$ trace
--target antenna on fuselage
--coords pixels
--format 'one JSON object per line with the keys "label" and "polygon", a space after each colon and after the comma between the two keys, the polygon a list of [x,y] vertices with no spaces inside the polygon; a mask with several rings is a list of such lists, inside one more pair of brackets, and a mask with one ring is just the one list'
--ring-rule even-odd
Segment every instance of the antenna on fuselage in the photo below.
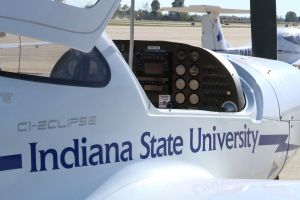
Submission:
{"label": "antenna on fuselage", "polygon": [[131,4],[130,17],[130,39],[129,56],[129,65],[132,69],[133,67],[133,61],[134,45],[134,33],[135,17],[135,0],[131,0]]}

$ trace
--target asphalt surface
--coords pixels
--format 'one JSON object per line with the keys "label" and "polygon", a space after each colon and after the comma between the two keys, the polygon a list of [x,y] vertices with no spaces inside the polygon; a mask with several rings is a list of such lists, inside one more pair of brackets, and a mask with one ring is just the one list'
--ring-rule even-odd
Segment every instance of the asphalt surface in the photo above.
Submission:
{"label": "asphalt surface", "polygon": [[[201,27],[160,27],[144,26],[140,26],[135,28],[135,40],[156,40],[171,41],[175,42],[184,43],[196,46],[201,46],[201,41],[202,31]],[[245,46],[250,44],[251,38],[251,30],[248,28],[231,28],[227,27],[223,29],[224,31],[224,36],[226,40],[228,40],[229,44],[236,47],[239,46]],[[123,26],[108,26],[106,30],[109,36],[114,39],[129,39],[129,27]]]}

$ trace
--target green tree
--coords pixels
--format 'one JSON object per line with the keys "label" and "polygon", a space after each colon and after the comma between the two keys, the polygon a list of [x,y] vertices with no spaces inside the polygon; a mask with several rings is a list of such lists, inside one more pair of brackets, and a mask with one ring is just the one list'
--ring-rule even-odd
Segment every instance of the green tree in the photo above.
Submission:
{"label": "green tree", "polygon": [[285,20],[282,16],[278,16],[277,14],[277,22],[284,22]]}
{"label": "green tree", "polygon": [[119,5],[119,6],[116,12],[115,12],[113,17],[114,19],[119,17],[119,14],[121,5]]}
{"label": "green tree", "polygon": [[172,2],[172,7],[183,7],[184,5],[184,0],[174,0],[173,4]]}
{"label": "green tree", "polygon": [[149,5],[147,2],[142,5],[142,9],[139,9],[137,12],[137,20],[146,20],[150,19],[150,12]]}
{"label": "green tree", "polygon": [[146,3],[144,3],[142,7],[144,11],[150,12],[149,11],[149,5],[146,1]]}
{"label": "green tree", "polygon": [[118,9],[114,15],[114,18],[129,18],[130,14],[130,7],[126,4],[122,5],[120,5]]}
{"label": "green tree", "polygon": [[158,0],[153,0],[151,4],[151,14],[154,19],[157,19],[159,10],[160,8],[160,4]]}
{"label": "green tree", "polygon": [[151,4],[151,11],[154,12],[158,12],[158,11],[160,8],[160,4],[158,0],[153,0]]}
{"label": "green tree", "polygon": [[[187,13],[171,12],[169,14],[169,18],[172,20],[186,20],[188,18],[188,14]],[[172,7],[184,7],[184,0],[174,0],[173,4],[172,2]]]}
{"label": "green tree", "polygon": [[130,11],[131,7],[126,4],[124,4],[124,5],[120,7],[123,17],[124,18],[129,18],[130,16]]}
{"label": "green tree", "polygon": [[298,20],[296,13],[292,11],[290,11],[286,13],[285,20],[287,22],[297,22]]}
{"label": "green tree", "polygon": [[131,8],[126,4],[124,4],[124,5],[120,7],[120,10],[124,12],[126,12]]}

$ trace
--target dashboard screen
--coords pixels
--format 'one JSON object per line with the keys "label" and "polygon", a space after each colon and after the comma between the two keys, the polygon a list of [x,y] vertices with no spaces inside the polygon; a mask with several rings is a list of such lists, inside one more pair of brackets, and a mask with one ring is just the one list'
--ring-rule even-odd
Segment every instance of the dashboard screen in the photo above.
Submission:
{"label": "dashboard screen", "polygon": [[164,67],[162,63],[157,63],[151,62],[153,63],[144,63],[144,73],[150,75],[159,75],[164,74]]}

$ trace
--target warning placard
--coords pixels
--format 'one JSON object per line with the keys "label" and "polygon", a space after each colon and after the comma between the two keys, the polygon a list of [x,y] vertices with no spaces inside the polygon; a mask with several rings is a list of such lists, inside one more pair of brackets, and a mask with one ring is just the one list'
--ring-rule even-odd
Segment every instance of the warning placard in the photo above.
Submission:
{"label": "warning placard", "polygon": [[159,108],[166,108],[168,103],[169,101],[170,103],[171,97],[170,95],[169,95],[159,95]]}

